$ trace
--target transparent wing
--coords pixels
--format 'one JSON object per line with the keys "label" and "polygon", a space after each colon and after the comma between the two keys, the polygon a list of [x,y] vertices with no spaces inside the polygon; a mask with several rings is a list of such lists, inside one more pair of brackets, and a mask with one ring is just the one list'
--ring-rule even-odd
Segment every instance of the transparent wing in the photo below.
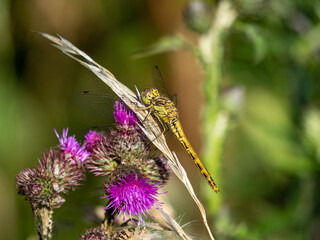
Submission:
{"label": "transparent wing", "polygon": [[155,87],[161,94],[162,95],[171,99],[172,99],[171,94],[170,94],[168,89],[165,84],[163,78],[159,69],[158,66],[155,66],[153,69],[152,73],[153,87]]}
{"label": "transparent wing", "polygon": [[177,94],[171,95],[164,81],[161,73],[158,67],[159,66],[155,66],[152,72],[153,86],[158,89],[159,92],[160,90],[161,95],[167,97],[174,102],[175,106],[177,106]]}
{"label": "transparent wing", "polygon": [[99,113],[104,113],[112,111],[113,106],[116,100],[120,100],[118,98],[113,96],[106,93],[89,91],[82,91],[78,97],[79,101],[83,106],[87,107],[91,110],[93,110]]}
{"label": "transparent wing", "polygon": [[117,100],[118,98],[111,95],[107,93],[101,92],[90,91],[86,90],[87,91],[82,91],[79,93],[83,96],[88,97],[93,99],[94,98],[103,100],[103,102],[111,102]]}
{"label": "transparent wing", "polygon": [[77,114],[82,115],[81,119],[87,124],[91,127],[94,126],[104,126],[109,124],[113,122],[113,111],[114,111],[113,107],[116,100],[120,100],[118,98],[113,96],[106,93],[87,91],[83,91],[77,95],[75,100],[78,106]]}

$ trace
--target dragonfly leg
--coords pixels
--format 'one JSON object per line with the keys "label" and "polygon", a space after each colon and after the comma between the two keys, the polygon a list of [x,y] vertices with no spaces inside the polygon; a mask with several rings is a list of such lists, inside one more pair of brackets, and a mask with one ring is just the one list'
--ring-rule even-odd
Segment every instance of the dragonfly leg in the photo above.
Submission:
{"label": "dragonfly leg", "polygon": [[157,115],[156,116],[160,123],[163,129],[163,130],[160,135],[164,134],[168,128],[167,127],[163,122],[161,118]]}
{"label": "dragonfly leg", "polygon": [[155,115],[160,123],[163,129],[163,131],[154,139],[151,141],[154,142],[156,140],[162,135],[166,132],[167,128],[166,126],[158,115]]}
{"label": "dragonfly leg", "polygon": [[[143,123],[145,122],[152,112],[152,111],[154,107],[154,106],[151,102],[151,104],[145,107],[137,107],[140,109],[144,110],[148,110],[148,112],[146,116],[142,122]],[[163,130],[162,131],[156,138],[152,140],[152,142],[159,138],[161,135],[165,133],[167,129],[166,124],[165,126],[161,118],[156,114],[153,116],[156,116],[161,125]]]}
{"label": "dragonfly leg", "polygon": [[136,106],[138,109],[143,110],[148,110],[148,112],[146,116],[142,122],[143,123],[144,123],[151,113],[151,111],[153,107],[152,103],[151,105],[144,107],[140,107]]}
{"label": "dragonfly leg", "polygon": [[148,112],[146,116],[142,122],[143,124],[145,122],[150,115],[152,110],[151,108],[148,108]]}
{"label": "dragonfly leg", "polygon": [[151,105],[144,107],[140,107],[136,106],[138,109],[143,110],[147,110],[153,107],[153,105]]}

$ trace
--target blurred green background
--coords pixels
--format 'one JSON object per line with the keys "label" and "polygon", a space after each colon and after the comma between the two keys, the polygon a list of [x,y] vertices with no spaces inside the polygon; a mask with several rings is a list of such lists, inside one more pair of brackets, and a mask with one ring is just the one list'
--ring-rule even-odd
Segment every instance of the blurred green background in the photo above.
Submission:
{"label": "blurred green background", "polygon": [[[218,194],[213,194],[190,159],[173,136],[168,136],[170,145],[177,154],[187,170],[196,192],[201,198],[208,210],[209,223],[216,239],[320,239],[320,172],[320,66],[320,2],[315,0],[234,0],[233,5],[238,16],[223,41],[224,58],[221,67],[222,75],[220,100],[231,99],[226,94],[230,88],[236,86],[242,97],[230,103],[239,103],[240,108],[230,115],[230,123],[223,147],[219,170],[208,167],[211,173],[219,175],[217,182],[222,191]],[[132,59],[133,51],[150,46],[163,37],[179,33],[197,47],[199,36],[185,25],[183,14],[189,2],[184,0],[173,1],[167,0],[158,1],[62,0],[0,0],[0,140],[0,225],[1,239],[29,239],[34,234],[32,214],[28,204],[22,196],[18,196],[15,187],[15,176],[23,168],[35,166],[42,152],[58,143],[53,131],[54,127],[60,132],[66,127],[81,140],[89,127],[112,124],[112,108],[106,103],[101,115],[78,98],[80,91],[87,90],[112,93],[101,81],[86,69],[51,46],[49,42],[33,31],[39,31],[63,36],[109,70],[122,82],[132,89],[135,83],[139,89],[152,86],[151,72],[154,65],[158,65],[171,93],[177,93],[180,119],[191,142],[200,155],[203,143],[202,110],[206,103],[203,93],[205,73],[196,57],[184,50],[168,52],[143,58]],[[90,206],[103,202],[99,198],[102,194],[99,183],[90,175],[86,183],[68,197],[62,208],[55,210],[55,239],[75,239],[87,228],[95,225],[83,216]],[[172,206],[172,215],[180,219],[181,224],[191,222],[184,230],[197,239],[208,239],[198,209],[180,182],[174,176],[167,188],[169,202]],[[207,1],[209,12],[214,12],[218,2]]]}

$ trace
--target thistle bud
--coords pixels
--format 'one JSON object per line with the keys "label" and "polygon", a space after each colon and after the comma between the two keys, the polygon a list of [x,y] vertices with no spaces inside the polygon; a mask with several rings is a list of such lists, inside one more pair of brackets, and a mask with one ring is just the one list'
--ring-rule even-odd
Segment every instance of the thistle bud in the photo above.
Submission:
{"label": "thistle bud", "polygon": [[65,157],[59,150],[50,149],[47,153],[43,154],[38,167],[34,169],[25,169],[20,172],[17,177],[17,185],[18,193],[25,196],[27,201],[28,199],[33,209],[42,207],[57,208],[61,206],[65,201],[61,194],[66,193],[71,189],[78,185],[80,180],[83,180],[84,176],[81,170],[72,163],[74,162],[66,161]]}
{"label": "thistle bud", "polygon": [[188,3],[183,13],[184,21],[187,27],[192,31],[202,34],[208,31],[212,22],[212,10],[209,5],[202,1],[198,0],[193,0]]}
{"label": "thistle bud", "polygon": [[85,230],[85,234],[80,236],[79,240],[108,240],[110,239],[105,233],[103,229],[99,227],[95,228],[92,228],[88,230]]}

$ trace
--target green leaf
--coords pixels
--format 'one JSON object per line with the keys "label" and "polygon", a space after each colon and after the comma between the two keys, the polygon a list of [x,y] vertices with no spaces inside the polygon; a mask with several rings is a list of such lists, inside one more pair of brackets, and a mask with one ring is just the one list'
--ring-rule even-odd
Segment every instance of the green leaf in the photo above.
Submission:
{"label": "green leaf", "polygon": [[320,163],[320,112],[318,109],[314,108],[309,108],[304,114],[303,125],[304,123],[304,134],[306,139],[306,143],[311,149],[315,151],[318,162]]}
{"label": "green leaf", "polygon": [[186,48],[189,44],[180,36],[179,35],[176,35],[172,36],[167,36],[160,39],[159,41],[148,47],[140,50],[135,51],[133,54],[133,58],[140,58],[158,54],[166,52],[173,51],[180,49]]}
{"label": "green leaf", "polygon": [[254,57],[255,63],[257,63],[261,62],[264,58],[266,54],[267,50],[267,42],[263,35],[262,30],[257,26],[250,24],[244,24],[242,23],[237,25],[237,28],[245,34],[250,42],[253,44],[254,50]]}

